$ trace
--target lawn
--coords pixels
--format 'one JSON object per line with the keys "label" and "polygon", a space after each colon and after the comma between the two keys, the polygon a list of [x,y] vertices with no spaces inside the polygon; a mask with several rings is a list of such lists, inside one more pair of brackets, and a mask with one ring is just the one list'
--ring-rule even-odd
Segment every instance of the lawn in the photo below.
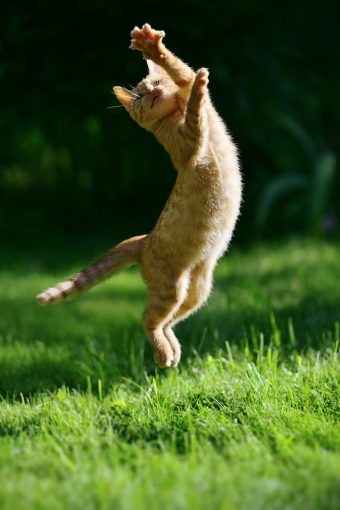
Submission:
{"label": "lawn", "polygon": [[297,240],[242,250],[234,247],[217,267],[214,291],[207,306],[176,329],[183,346],[183,358],[179,369],[161,370],[155,367],[141,327],[145,288],[136,268],[128,269],[75,301],[44,308],[35,305],[34,297],[39,291],[71,274],[108,247],[107,240],[65,240],[61,243],[51,239],[36,247],[3,248],[0,257],[0,509],[7,509],[173,509],[326,509],[340,509],[339,345],[340,335],[340,245],[323,241]]}

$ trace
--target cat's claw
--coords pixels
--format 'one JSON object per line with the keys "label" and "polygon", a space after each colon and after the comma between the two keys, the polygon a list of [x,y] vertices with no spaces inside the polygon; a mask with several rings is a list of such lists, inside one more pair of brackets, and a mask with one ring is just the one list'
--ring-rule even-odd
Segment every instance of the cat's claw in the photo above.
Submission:
{"label": "cat's claw", "polygon": [[207,88],[209,81],[209,73],[208,69],[204,68],[202,68],[198,70],[198,71],[195,78],[194,86],[198,92],[204,92]]}
{"label": "cat's claw", "polygon": [[131,36],[133,41],[136,40],[142,44],[144,40],[147,43],[155,43],[164,38],[165,34],[165,32],[161,30],[161,31],[150,28],[152,27],[147,23],[146,22],[140,30],[140,28],[136,26],[131,32]]}
{"label": "cat's claw", "polygon": [[152,29],[150,25],[146,23],[140,28],[136,26],[131,32],[131,42],[130,49],[142,51],[144,55],[144,57],[148,59],[161,58],[160,44],[165,35],[166,32]]}

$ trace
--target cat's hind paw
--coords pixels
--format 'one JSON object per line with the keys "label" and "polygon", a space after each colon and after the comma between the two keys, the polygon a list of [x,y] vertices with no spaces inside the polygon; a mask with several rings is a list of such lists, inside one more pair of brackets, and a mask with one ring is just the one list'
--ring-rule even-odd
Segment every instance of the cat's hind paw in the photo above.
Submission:
{"label": "cat's hind paw", "polygon": [[171,365],[174,368],[176,368],[178,365],[180,361],[181,357],[181,352],[180,347],[178,350],[174,350],[173,353],[173,357]]}
{"label": "cat's hind paw", "polygon": [[173,352],[173,357],[171,365],[173,368],[177,367],[180,361],[181,357],[181,347],[179,342],[170,326],[164,329],[164,333],[170,345]]}
{"label": "cat's hind paw", "polygon": [[193,85],[196,89],[198,92],[203,93],[207,88],[209,81],[209,73],[208,69],[204,68],[202,68],[198,70],[198,71],[195,78],[194,85]]}
{"label": "cat's hind paw", "polygon": [[168,342],[164,342],[164,344],[158,345],[156,349],[155,347],[154,354],[155,362],[162,368],[166,368],[171,367],[173,363],[174,355],[172,350]]}

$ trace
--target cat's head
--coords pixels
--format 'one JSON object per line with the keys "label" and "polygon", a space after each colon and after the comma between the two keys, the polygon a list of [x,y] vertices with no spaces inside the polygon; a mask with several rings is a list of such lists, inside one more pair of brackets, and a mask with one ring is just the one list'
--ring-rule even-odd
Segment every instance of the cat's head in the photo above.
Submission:
{"label": "cat's head", "polygon": [[149,75],[136,85],[131,91],[119,86],[114,87],[113,90],[117,98],[126,109],[132,118],[143,127],[151,131],[155,129],[159,121],[163,119],[179,108],[178,95],[178,88],[163,69],[155,64],[151,61],[147,60],[149,71]]}

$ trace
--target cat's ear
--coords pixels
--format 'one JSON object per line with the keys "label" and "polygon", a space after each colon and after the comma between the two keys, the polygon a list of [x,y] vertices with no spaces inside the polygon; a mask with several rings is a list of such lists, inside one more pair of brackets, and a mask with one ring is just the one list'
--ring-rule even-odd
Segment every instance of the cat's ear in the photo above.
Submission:
{"label": "cat's ear", "polygon": [[113,91],[116,97],[120,102],[128,111],[131,109],[132,101],[134,96],[131,92],[124,88],[119,86],[115,86],[114,88],[113,86]]}
{"label": "cat's ear", "polygon": [[147,67],[148,65],[149,74],[150,74],[161,77],[167,74],[165,70],[160,66],[159,66],[151,60],[147,59],[146,58]]}

